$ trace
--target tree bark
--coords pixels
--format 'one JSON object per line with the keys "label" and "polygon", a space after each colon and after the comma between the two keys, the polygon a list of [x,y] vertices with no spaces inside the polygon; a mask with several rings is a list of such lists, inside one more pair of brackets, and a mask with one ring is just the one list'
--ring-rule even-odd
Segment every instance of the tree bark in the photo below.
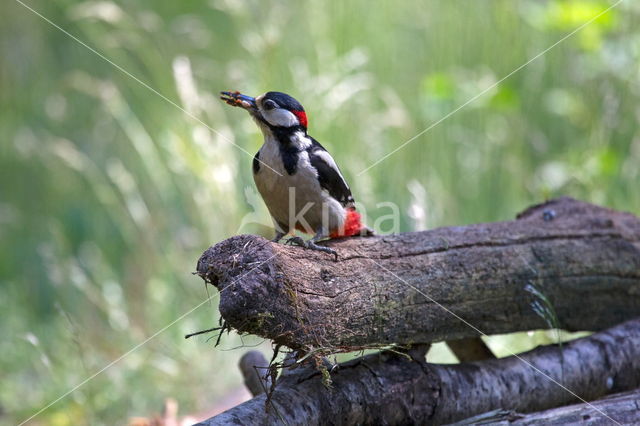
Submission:
{"label": "tree bark", "polygon": [[[558,346],[540,347],[522,355],[457,365],[436,365],[408,360],[402,356],[388,352],[366,356],[343,364],[332,374],[333,386],[329,390],[322,384],[321,373],[312,368],[288,375],[281,379],[273,395],[271,409],[265,413],[265,395],[259,396],[200,424],[209,426],[235,424],[286,424],[290,425],[343,424],[445,424],[497,409],[511,410],[522,413],[539,411],[579,401],[576,395],[588,401],[609,393],[626,391],[640,386],[640,318],[619,325],[603,332]],[[603,422],[620,421],[614,415],[593,410],[587,414]]]}
{"label": "tree bark", "polygon": [[[392,344],[412,344],[475,337],[482,334],[494,334],[554,327],[574,331],[587,330],[598,331],[640,315],[640,220],[634,216],[562,197],[528,209],[514,221],[437,229],[429,231],[331,241],[326,244],[339,252],[339,261],[324,253],[272,243],[260,237],[245,235],[234,237],[208,249],[199,260],[197,272],[220,290],[220,311],[226,323],[239,331],[259,335],[296,350],[336,352]],[[547,298],[552,312],[545,321],[532,308],[532,303],[543,303],[525,288],[532,285]]]}
{"label": "tree bark", "polygon": [[584,403],[555,408],[540,412],[529,414],[522,414],[507,410],[497,410],[464,420],[450,426],[458,426],[483,423],[498,426],[522,426],[548,424],[559,426],[566,425],[587,424],[595,426],[612,424],[611,420],[601,413],[605,414],[620,424],[627,425],[640,424],[640,388],[632,391],[616,394],[588,403]]}

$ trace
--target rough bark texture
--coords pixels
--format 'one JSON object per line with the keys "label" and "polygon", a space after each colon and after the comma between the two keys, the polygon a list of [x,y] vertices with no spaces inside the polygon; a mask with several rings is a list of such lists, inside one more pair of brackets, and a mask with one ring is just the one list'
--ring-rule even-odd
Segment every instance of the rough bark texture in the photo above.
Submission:
{"label": "rough bark texture", "polygon": [[[479,424],[480,421],[497,426],[503,426],[514,425],[518,426],[539,425],[566,425],[587,424],[591,426],[606,425],[612,425],[612,418],[621,425],[635,425],[640,424],[640,388],[636,390],[613,395],[588,403],[576,404],[552,409],[532,414],[522,414],[506,410],[500,410],[483,415],[455,424],[457,426],[473,424]],[[606,414],[609,418],[605,417],[602,413]]]}
{"label": "rough bark texture", "polygon": [[571,331],[604,329],[640,314],[640,220],[634,216],[563,197],[526,210],[515,221],[436,229],[430,231],[364,238],[350,238],[326,243],[339,252],[339,262],[326,254],[269,242],[261,237],[245,235],[234,237],[208,249],[199,260],[197,272],[221,291],[220,312],[227,323],[235,329],[265,337],[294,349],[327,348],[334,351],[389,344],[410,344],[475,337],[482,333],[490,334],[548,328],[548,324],[530,308],[535,297],[524,288],[532,284],[549,299],[557,315],[557,327]]}
{"label": "rough bark texture", "polygon": [[[511,410],[522,413],[533,412],[579,401],[577,397],[549,379],[545,374],[586,400],[592,400],[606,394],[634,389],[640,386],[640,318],[622,324],[600,333],[565,344],[560,348],[556,346],[542,347],[519,356],[455,365],[436,365],[410,361],[400,355],[387,353],[371,355],[344,364],[332,374],[333,388],[328,390],[322,383],[320,373],[311,368],[283,377],[273,396],[273,407],[266,413],[264,394],[204,422],[200,425],[267,424],[309,425],[322,424],[442,424],[456,421],[497,409]],[[594,409],[588,413],[595,420],[613,422]]]}
{"label": "rough bark texture", "polygon": [[[602,415],[602,412],[614,419],[619,423],[625,425],[636,425],[640,424],[640,389],[636,389],[635,391],[622,393],[587,404],[579,404],[552,409],[544,412],[531,414],[511,423],[514,425],[538,425],[542,424],[551,425],[573,425],[578,424],[601,425],[610,425],[612,421]],[[504,425],[509,424],[505,422]]]}

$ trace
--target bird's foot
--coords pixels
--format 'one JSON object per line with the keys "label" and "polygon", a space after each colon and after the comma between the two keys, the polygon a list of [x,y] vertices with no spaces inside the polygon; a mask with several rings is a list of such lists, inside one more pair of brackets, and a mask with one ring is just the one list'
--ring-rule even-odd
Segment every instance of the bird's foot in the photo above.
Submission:
{"label": "bird's foot", "polygon": [[338,259],[338,253],[334,250],[328,247],[322,246],[319,245],[312,241],[307,241],[306,248],[310,249],[324,252],[329,254],[333,254],[335,258],[335,261],[339,260]]}
{"label": "bird's foot", "polygon": [[270,241],[274,243],[278,243],[283,237],[286,234],[278,232],[277,232],[274,238],[270,240]]}
{"label": "bird's foot", "polygon": [[297,245],[308,249],[320,251],[330,254],[334,255],[336,262],[338,259],[338,255],[336,251],[328,247],[321,246],[317,244],[313,240],[304,241],[301,237],[295,236],[288,239],[284,244],[291,245]]}
{"label": "bird's foot", "polygon": [[306,243],[301,237],[297,236],[292,236],[285,241],[285,245],[296,245],[302,247],[307,247]]}

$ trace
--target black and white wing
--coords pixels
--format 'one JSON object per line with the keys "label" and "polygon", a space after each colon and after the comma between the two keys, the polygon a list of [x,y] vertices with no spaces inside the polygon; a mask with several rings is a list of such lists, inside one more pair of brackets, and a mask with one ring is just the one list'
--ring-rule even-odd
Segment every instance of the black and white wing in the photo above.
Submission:
{"label": "black and white wing", "polygon": [[336,199],[346,208],[353,208],[355,203],[350,189],[334,160],[327,150],[314,139],[310,138],[313,144],[307,150],[311,164],[317,171],[319,180],[321,187],[329,192],[330,196]]}

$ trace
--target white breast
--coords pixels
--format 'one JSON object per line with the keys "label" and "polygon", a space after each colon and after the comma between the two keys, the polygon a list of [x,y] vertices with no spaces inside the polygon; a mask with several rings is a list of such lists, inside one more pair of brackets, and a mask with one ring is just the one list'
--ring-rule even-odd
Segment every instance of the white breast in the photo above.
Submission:
{"label": "white breast", "polygon": [[315,168],[311,166],[308,154],[304,149],[311,143],[305,136],[297,135],[296,143],[302,149],[298,154],[297,166],[294,174],[289,175],[285,169],[280,151],[280,142],[272,137],[267,137],[259,152],[259,158],[262,163],[258,172],[254,174],[255,183],[275,222],[285,232],[292,230],[297,226],[309,227],[311,232],[316,232],[321,228],[328,233],[338,230],[343,226],[346,215],[344,207],[320,186]]}

